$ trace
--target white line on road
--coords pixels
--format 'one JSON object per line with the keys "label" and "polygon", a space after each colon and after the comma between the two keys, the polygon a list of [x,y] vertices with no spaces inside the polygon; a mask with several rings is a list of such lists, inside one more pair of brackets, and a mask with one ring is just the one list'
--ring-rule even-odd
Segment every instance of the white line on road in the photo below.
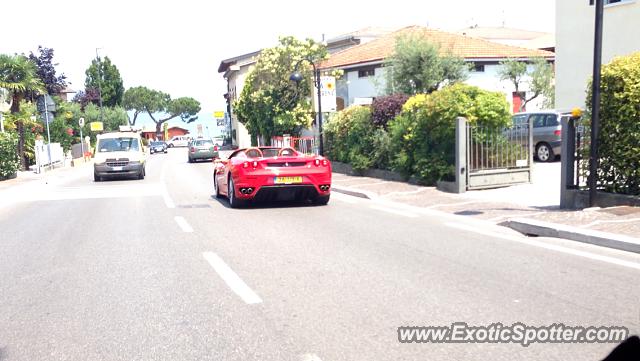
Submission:
{"label": "white line on road", "polygon": [[573,255],[603,262],[640,270],[640,263],[636,262],[627,261],[616,258],[600,255],[593,253],[587,252],[565,247],[532,240],[524,237],[525,236],[520,237],[504,235],[499,233],[480,229],[476,227],[458,223],[445,223],[446,226],[489,236],[508,240],[546,249]]}
{"label": "white line on road", "polygon": [[164,186],[162,192],[163,199],[165,204],[167,208],[171,208],[169,209],[175,208],[175,204],[171,198],[166,187],[167,186]]}
{"label": "white line on road", "polygon": [[193,229],[184,218],[185,217],[179,216],[175,216],[174,219],[178,225],[182,230],[182,231],[187,233],[191,233],[194,231]]}
{"label": "white line on road", "polygon": [[372,206],[369,208],[382,211],[394,214],[412,218],[417,218],[418,216],[416,214],[400,210],[385,207],[379,206]]}
{"label": "white line on road", "polygon": [[300,360],[303,361],[322,361],[316,354],[308,353],[310,354],[306,354],[302,355]]}
{"label": "white line on road", "polygon": [[225,263],[218,255],[212,252],[206,252],[202,255],[231,289],[235,293],[241,298],[242,298],[245,303],[250,304],[262,303],[262,299]]}

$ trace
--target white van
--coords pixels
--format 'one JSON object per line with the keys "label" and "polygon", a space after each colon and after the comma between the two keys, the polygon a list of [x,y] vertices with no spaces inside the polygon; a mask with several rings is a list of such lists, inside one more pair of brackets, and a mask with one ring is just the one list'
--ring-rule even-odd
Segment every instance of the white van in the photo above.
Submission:
{"label": "white van", "polygon": [[99,182],[106,178],[121,176],[133,176],[143,180],[145,175],[146,154],[139,133],[135,132],[114,132],[98,135],[96,145],[94,160],[94,181]]}
{"label": "white van", "polygon": [[167,143],[168,148],[175,147],[187,147],[189,143],[192,139],[188,136],[175,136],[172,138]]}

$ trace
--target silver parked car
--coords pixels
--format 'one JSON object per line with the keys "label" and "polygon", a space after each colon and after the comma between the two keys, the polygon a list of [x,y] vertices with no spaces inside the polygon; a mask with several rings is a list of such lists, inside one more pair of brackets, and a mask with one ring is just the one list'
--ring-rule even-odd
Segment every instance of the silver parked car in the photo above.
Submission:
{"label": "silver parked car", "polygon": [[561,146],[562,142],[561,135],[561,119],[565,117],[571,117],[571,113],[562,111],[550,110],[544,110],[540,111],[515,113],[512,118],[514,125],[522,125],[531,121],[533,124],[533,133],[534,155],[540,162],[549,162],[555,160],[557,156],[561,156]]}

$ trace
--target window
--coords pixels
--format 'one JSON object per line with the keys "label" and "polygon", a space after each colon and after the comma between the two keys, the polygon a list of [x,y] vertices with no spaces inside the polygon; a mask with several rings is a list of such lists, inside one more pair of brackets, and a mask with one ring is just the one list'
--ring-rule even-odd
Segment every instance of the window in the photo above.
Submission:
{"label": "window", "polygon": [[560,125],[557,115],[553,114],[546,115],[545,126],[548,126],[546,127],[556,126]]}
{"label": "window", "polygon": [[375,68],[373,67],[368,67],[370,68],[365,68],[358,70],[358,76],[359,78],[363,78],[368,77],[375,76]]}
{"label": "window", "polygon": [[97,147],[99,152],[106,152],[129,151],[138,151],[139,149],[138,139],[134,138],[127,138],[123,137],[121,138],[110,138],[100,139],[98,147]]}
{"label": "window", "polygon": [[484,64],[480,64],[474,63],[473,67],[472,68],[472,72],[484,72],[485,70],[485,66]]}

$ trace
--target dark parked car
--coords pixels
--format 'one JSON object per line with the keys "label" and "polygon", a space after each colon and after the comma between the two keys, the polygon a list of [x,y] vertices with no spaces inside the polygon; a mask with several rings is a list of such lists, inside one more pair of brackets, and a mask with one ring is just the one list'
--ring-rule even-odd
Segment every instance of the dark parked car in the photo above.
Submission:
{"label": "dark parked car", "polygon": [[542,162],[549,162],[555,160],[556,157],[561,155],[561,146],[562,142],[561,135],[561,119],[565,117],[571,117],[571,113],[552,110],[542,110],[544,111],[526,112],[518,113],[512,116],[513,124],[517,126],[525,124],[529,122],[533,122],[533,134],[534,154],[537,159]]}
{"label": "dark parked car", "polygon": [[161,141],[152,141],[149,146],[151,154],[156,153],[167,153],[167,148],[168,148],[165,142]]}

